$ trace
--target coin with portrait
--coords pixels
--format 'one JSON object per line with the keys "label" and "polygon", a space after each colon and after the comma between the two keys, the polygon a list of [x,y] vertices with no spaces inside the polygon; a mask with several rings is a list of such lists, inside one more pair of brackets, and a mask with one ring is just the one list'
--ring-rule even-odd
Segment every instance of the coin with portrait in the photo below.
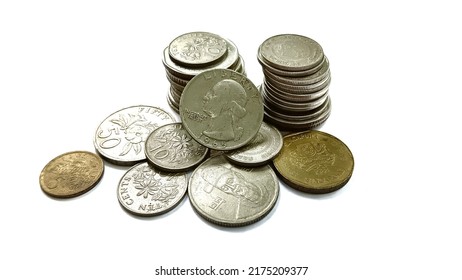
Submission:
{"label": "coin with portrait", "polygon": [[243,146],[250,142],[256,135],[261,125],[263,118],[263,103],[260,93],[254,84],[245,76],[232,70],[224,69],[217,69],[203,72],[192,79],[185,88],[180,99],[180,117],[185,128],[194,139],[206,147],[218,150],[232,150]]}

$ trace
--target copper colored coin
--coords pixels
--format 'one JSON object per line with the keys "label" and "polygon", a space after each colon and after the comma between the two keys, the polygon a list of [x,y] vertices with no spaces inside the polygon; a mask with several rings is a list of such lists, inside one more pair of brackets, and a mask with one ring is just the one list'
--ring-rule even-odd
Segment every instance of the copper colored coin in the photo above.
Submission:
{"label": "copper colored coin", "polygon": [[280,176],[280,178],[290,186],[304,192],[313,193],[325,193],[332,192],[341,188],[348,182],[352,175],[354,164],[353,155],[347,146],[339,139],[329,134],[314,130],[285,135],[283,147],[278,155],[273,161],[274,165]]}
{"label": "copper colored coin", "polygon": [[104,164],[101,158],[94,153],[83,151],[75,151],[60,155],[49,162],[43,169],[40,175],[40,186],[45,193],[53,197],[64,198],[76,197],[90,190],[98,183],[102,176],[104,171]]}

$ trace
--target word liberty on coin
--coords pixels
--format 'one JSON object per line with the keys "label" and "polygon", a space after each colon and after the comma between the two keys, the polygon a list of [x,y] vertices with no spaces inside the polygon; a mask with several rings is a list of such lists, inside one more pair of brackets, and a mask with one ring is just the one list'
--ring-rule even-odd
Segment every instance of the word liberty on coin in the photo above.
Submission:
{"label": "word liberty on coin", "polygon": [[208,70],[194,77],[187,85],[181,97],[180,104],[180,116],[185,128],[194,139],[206,147],[218,150],[232,150],[243,146],[250,142],[256,135],[260,127],[263,120],[263,105],[261,96],[255,85],[246,77],[234,71],[226,69],[220,69],[218,70]]}

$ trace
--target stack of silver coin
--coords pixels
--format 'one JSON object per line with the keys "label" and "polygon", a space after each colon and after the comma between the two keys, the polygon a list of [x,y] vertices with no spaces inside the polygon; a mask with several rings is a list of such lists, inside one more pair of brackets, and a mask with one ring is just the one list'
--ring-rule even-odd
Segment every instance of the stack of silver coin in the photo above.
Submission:
{"label": "stack of silver coin", "polygon": [[164,50],[162,60],[165,67],[167,79],[171,85],[167,94],[167,100],[172,109],[179,113],[179,104],[182,93],[187,83],[195,76],[207,70],[216,69],[230,69],[245,75],[244,61],[240,55],[236,46],[233,42],[218,35],[207,32],[190,32],[179,36],[172,41]]}
{"label": "stack of silver coin", "polygon": [[265,114],[265,120],[282,130],[303,130],[315,128],[326,121],[330,114],[331,104],[328,92],[331,79],[328,59],[324,54],[322,47],[314,40],[304,36],[293,34],[283,34],[270,37],[261,44],[258,50],[258,60],[262,67],[264,75],[264,80],[260,88],[264,100]]}

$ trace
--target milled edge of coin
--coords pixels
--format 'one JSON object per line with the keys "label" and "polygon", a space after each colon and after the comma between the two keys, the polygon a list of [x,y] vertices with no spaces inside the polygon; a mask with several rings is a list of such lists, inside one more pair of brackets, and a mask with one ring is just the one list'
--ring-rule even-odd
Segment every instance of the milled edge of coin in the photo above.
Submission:
{"label": "milled edge of coin", "polygon": [[[73,151],[64,153],[57,156],[51,160],[45,165],[40,174],[39,179],[39,183],[41,188],[44,193],[52,197],[62,199],[72,198],[77,197],[84,194],[88,192],[92,189],[99,183],[102,178],[104,174],[105,168],[103,159],[96,153],[80,150],[76,150],[78,151]],[[88,187],[84,189],[79,192],[68,195],[57,195],[52,193],[47,190],[48,189],[43,181],[44,174],[47,168],[54,162],[62,157],[71,154],[75,153],[84,153],[95,157],[101,165],[101,171],[98,176],[96,180]]]}
{"label": "milled edge of coin", "polygon": [[[324,194],[333,192],[339,190],[347,184],[351,178],[354,170],[355,163],[353,154],[347,145],[342,141],[338,138],[328,133],[317,130],[308,130],[289,134],[284,136],[284,139],[306,133],[319,133],[331,138],[337,141],[344,146],[351,156],[351,172],[339,183],[330,187],[323,188],[319,188],[304,186],[302,186],[303,182],[299,182],[295,179],[289,179],[282,173],[278,167],[277,161],[277,157],[273,159],[273,165],[280,179],[285,182],[289,186],[304,193],[317,194]],[[278,157],[282,155],[284,147],[283,147]]]}
{"label": "milled edge of coin", "polygon": [[[120,179],[116,190],[119,203],[123,210],[132,215],[140,217],[150,217],[159,216],[171,211],[177,207],[184,199],[185,196],[188,191],[188,179],[185,172],[167,172],[161,171],[155,168],[151,165],[146,162],[141,162],[129,168]],[[185,182],[186,186],[184,192],[180,196],[176,202],[172,204],[167,208],[162,211],[151,213],[145,213],[139,212],[132,210],[125,206],[122,200],[120,193],[120,189],[123,181],[126,175],[134,169],[139,167],[145,165],[151,169],[158,173],[164,174],[169,173],[173,174],[177,176],[185,176]]]}
{"label": "milled edge of coin", "polygon": [[[209,148],[203,146],[192,138],[189,134],[184,127],[181,122],[172,123],[163,125],[159,127],[150,134],[147,138],[145,142],[145,148],[146,158],[148,162],[155,167],[165,172],[182,172],[190,170],[195,167],[199,165],[208,156],[209,152]],[[148,147],[150,138],[155,136],[156,130],[163,129],[168,126],[181,126],[180,130],[181,129],[191,137],[190,141],[193,141],[204,148],[204,152],[199,159],[187,165],[185,165],[181,168],[162,165],[162,162],[154,159],[148,151]]]}
{"label": "milled edge of coin", "polygon": [[[261,127],[259,131],[264,131],[264,135],[271,137],[277,145],[274,150],[265,157],[260,157],[257,161],[247,162],[240,159],[240,156],[245,155],[248,151],[245,146],[241,147],[241,148],[224,153],[225,157],[234,164],[246,167],[256,167],[267,164],[277,155],[282,147],[283,143],[283,139],[282,135],[278,129],[274,126],[263,121]],[[248,145],[252,145],[252,141],[248,144]]]}
{"label": "milled edge of coin", "polygon": [[213,157],[212,157],[201,163],[194,171],[191,175],[188,181],[188,196],[192,207],[197,214],[205,220],[213,224],[225,227],[231,227],[229,228],[238,227],[244,227],[258,222],[267,216],[274,208],[279,198],[280,190],[280,186],[277,174],[269,164],[256,167],[254,168],[269,168],[271,176],[275,179],[276,185],[274,199],[269,203],[268,207],[264,213],[257,217],[252,220],[247,221],[238,223],[233,223],[225,221],[221,219],[214,219],[210,217],[205,213],[195,204],[194,196],[190,194],[191,190],[191,181],[194,175],[197,171],[200,166],[206,164],[210,159],[221,157],[231,165],[237,168],[246,168],[234,165],[228,161],[226,159],[224,155],[218,155]]}

